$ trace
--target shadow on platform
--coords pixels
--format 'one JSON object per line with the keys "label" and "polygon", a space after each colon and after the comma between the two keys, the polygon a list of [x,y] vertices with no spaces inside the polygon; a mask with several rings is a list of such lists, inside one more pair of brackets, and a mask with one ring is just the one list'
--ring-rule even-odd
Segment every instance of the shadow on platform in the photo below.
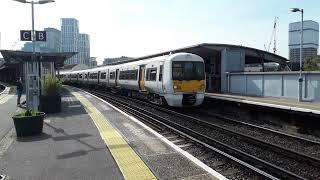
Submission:
{"label": "shadow on platform", "polygon": [[53,141],[62,141],[73,140],[78,142],[88,147],[90,149],[88,150],[78,150],[70,153],[60,154],[62,155],[57,155],[57,159],[63,159],[76,157],[85,155],[92,151],[98,151],[106,148],[98,148],[94,146],[93,146],[86,142],[80,139],[90,137],[93,135],[85,133],[73,134],[69,134],[64,131],[65,130],[61,128],[57,128],[47,123],[44,124],[54,130],[54,132],[61,134],[61,136],[51,137]]}
{"label": "shadow on platform", "polygon": [[44,133],[40,133],[42,134],[31,136],[21,137],[17,137],[17,141],[20,142],[29,142],[40,141],[48,139],[52,137],[51,135]]}

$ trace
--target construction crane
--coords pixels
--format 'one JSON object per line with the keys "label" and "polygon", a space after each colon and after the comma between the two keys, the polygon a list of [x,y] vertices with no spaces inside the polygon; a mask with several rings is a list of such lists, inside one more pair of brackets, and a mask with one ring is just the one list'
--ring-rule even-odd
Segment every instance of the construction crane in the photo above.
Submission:
{"label": "construction crane", "polygon": [[277,17],[275,17],[274,22],[274,24],[272,34],[270,38],[270,40],[268,44],[268,48],[266,48],[265,44],[264,46],[267,52],[270,52],[270,47],[273,41],[274,45],[273,50],[273,52],[275,55],[277,50],[276,47],[276,30],[277,22],[279,18]]}

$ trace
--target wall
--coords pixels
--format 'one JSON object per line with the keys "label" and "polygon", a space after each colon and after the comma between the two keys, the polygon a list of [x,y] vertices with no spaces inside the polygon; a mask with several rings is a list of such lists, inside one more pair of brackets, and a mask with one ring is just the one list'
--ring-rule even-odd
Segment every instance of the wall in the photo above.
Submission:
{"label": "wall", "polygon": [[233,49],[227,48],[221,51],[221,92],[226,92],[227,90],[227,76],[226,72],[240,72],[244,71],[245,61],[245,51],[240,49]]}
{"label": "wall", "polygon": [[[249,72],[247,73],[227,73],[227,85],[228,91],[226,92],[237,94],[253,96],[278,97],[290,98],[294,99],[298,99],[298,82],[299,72]],[[302,90],[303,99],[309,101],[315,101],[320,102],[320,72],[303,72],[302,76],[303,78],[303,92]]]}

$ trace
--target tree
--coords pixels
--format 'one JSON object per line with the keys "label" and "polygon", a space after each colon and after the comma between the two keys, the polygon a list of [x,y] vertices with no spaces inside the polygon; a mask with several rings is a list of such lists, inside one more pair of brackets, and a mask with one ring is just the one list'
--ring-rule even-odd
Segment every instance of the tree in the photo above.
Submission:
{"label": "tree", "polygon": [[306,59],[304,63],[304,71],[320,71],[320,55],[317,56],[309,58]]}

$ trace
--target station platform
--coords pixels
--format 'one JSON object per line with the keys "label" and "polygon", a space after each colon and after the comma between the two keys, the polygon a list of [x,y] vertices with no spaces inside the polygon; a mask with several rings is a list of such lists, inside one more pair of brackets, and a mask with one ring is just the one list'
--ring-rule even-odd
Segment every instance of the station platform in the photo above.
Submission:
{"label": "station platform", "polygon": [[228,94],[210,93],[206,93],[205,97],[210,98],[222,100],[235,102],[253,105],[261,106],[265,107],[281,109],[299,112],[305,113],[309,113],[317,115],[320,115],[320,103],[318,102],[298,102],[297,100],[291,99],[282,98],[264,97],[256,97]]}
{"label": "station platform", "polygon": [[11,87],[6,84],[0,83],[4,85],[5,85],[6,88],[2,91],[0,93],[0,139],[1,139],[12,129],[13,125],[11,118],[15,113],[19,112],[20,109],[16,107],[16,100],[15,95],[12,91],[12,88],[14,87]]}
{"label": "station platform", "polygon": [[[224,177],[188,154],[173,144],[169,142],[161,135],[146,126],[131,116],[114,107],[109,103],[87,93],[72,87],[63,87],[62,112],[46,116],[44,124],[43,134],[37,136],[18,138],[15,136],[14,127],[0,140],[0,175],[4,175],[9,179],[138,179],[225,179]],[[14,126],[10,116],[15,112],[20,111],[16,106],[12,106],[15,102],[16,98],[14,94],[7,102],[1,105],[1,109],[7,108],[0,112],[0,117],[6,116],[5,121],[10,122],[12,127]]]}

